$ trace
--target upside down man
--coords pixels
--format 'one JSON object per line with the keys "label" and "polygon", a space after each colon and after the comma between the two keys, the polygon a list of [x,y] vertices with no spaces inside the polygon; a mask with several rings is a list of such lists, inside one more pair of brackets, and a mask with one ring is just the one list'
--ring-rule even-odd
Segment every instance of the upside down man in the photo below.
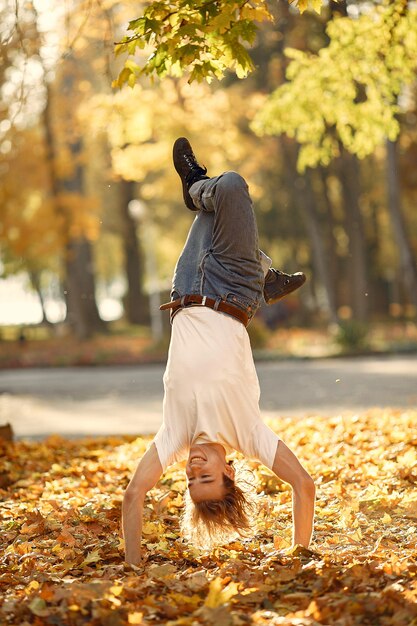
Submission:
{"label": "upside down man", "polygon": [[264,298],[267,303],[275,302],[303,284],[306,278],[301,272],[290,275],[271,268],[271,260],[259,250],[257,226],[247,184],[239,174],[230,171],[210,179],[205,168],[199,165],[187,138],[178,138],[173,147],[174,166],[181,179],[185,204],[196,215],[175,269],[170,302],[161,307],[170,309],[172,325],[171,339],[164,379],[163,423],[150,446],[140,461],[124,495],[122,515],[126,562],[136,565],[140,563],[143,508],[147,492],[155,486],[164,471],[172,464],[186,459],[187,490],[182,525],[182,534],[196,546],[209,547],[252,532],[254,501],[237,480],[236,470],[226,456],[236,449],[247,458],[260,461],[280,479],[291,485],[293,494],[293,543],[308,547],[312,536],[315,498],[315,483],[292,451],[262,420],[259,408],[259,385],[246,327]]}

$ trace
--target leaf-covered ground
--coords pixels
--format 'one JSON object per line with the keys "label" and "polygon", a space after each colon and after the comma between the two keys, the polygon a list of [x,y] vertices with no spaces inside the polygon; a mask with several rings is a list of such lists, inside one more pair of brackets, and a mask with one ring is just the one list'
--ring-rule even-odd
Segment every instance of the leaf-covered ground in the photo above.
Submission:
{"label": "leaf-covered ground", "polygon": [[166,474],[148,499],[144,526],[145,562],[138,570],[124,565],[119,531],[121,499],[126,483],[150,439],[107,438],[78,441],[52,437],[43,442],[1,444],[0,484],[2,528],[1,532],[0,621],[2,625],[112,625],[143,624],[241,626],[248,624],[307,625],[322,624],[348,626],[357,624],[409,626],[417,622],[417,411],[376,410],[365,414],[329,417],[315,416],[296,421],[276,420],[271,424],[298,454],[317,482],[317,513],[312,551],[299,548],[288,550],[291,532],[291,490],[261,466],[251,465],[257,477],[262,506],[257,536],[251,541],[234,543],[204,555],[191,550],[178,536],[178,520],[184,486],[184,471],[178,466]]}

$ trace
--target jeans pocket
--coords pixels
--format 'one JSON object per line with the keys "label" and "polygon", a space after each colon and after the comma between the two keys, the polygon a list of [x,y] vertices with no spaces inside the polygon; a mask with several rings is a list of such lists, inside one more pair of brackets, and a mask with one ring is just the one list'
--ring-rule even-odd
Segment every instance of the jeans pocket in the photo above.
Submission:
{"label": "jeans pocket", "polygon": [[243,309],[247,314],[250,317],[255,313],[258,307],[257,303],[247,298],[228,292],[223,299]]}

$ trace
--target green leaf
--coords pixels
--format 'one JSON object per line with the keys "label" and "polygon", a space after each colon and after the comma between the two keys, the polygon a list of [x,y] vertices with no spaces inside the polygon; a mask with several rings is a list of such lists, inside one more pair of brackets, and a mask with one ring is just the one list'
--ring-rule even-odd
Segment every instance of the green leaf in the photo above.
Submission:
{"label": "green leaf", "polygon": [[128,25],[128,30],[134,31],[137,35],[141,36],[145,33],[147,21],[145,17],[141,17],[139,18],[131,21]]}
{"label": "green leaf", "polygon": [[117,56],[121,54],[122,53],[129,51],[130,54],[130,52],[126,43],[122,42],[115,44],[114,49],[115,55]]}
{"label": "green leaf", "polygon": [[144,22],[144,18],[142,17],[135,19],[130,21],[128,24],[128,30],[135,30],[139,32]]}

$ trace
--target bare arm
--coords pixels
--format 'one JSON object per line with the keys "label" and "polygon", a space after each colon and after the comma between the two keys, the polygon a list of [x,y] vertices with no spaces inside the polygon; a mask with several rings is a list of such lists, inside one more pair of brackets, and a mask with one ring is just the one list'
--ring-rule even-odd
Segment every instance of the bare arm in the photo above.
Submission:
{"label": "bare arm", "polygon": [[272,470],[278,478],[290,484],[293,490],[293,545],[300,544],[308,548],[312,536],[314,515],[315,497],[315,488],[313,480],[301,464],[297,458],[283,442],[279,441]]}
{"label": "bare arm", "polygon": [[146,494],[158,481],[163,471],[154,442],[141,459],[125,493],[122,506],[122,517],[123,535],[125,543],[125,561],[130,564],[136,565],[140,562],[141,556],[141,545],[144,502]]}

